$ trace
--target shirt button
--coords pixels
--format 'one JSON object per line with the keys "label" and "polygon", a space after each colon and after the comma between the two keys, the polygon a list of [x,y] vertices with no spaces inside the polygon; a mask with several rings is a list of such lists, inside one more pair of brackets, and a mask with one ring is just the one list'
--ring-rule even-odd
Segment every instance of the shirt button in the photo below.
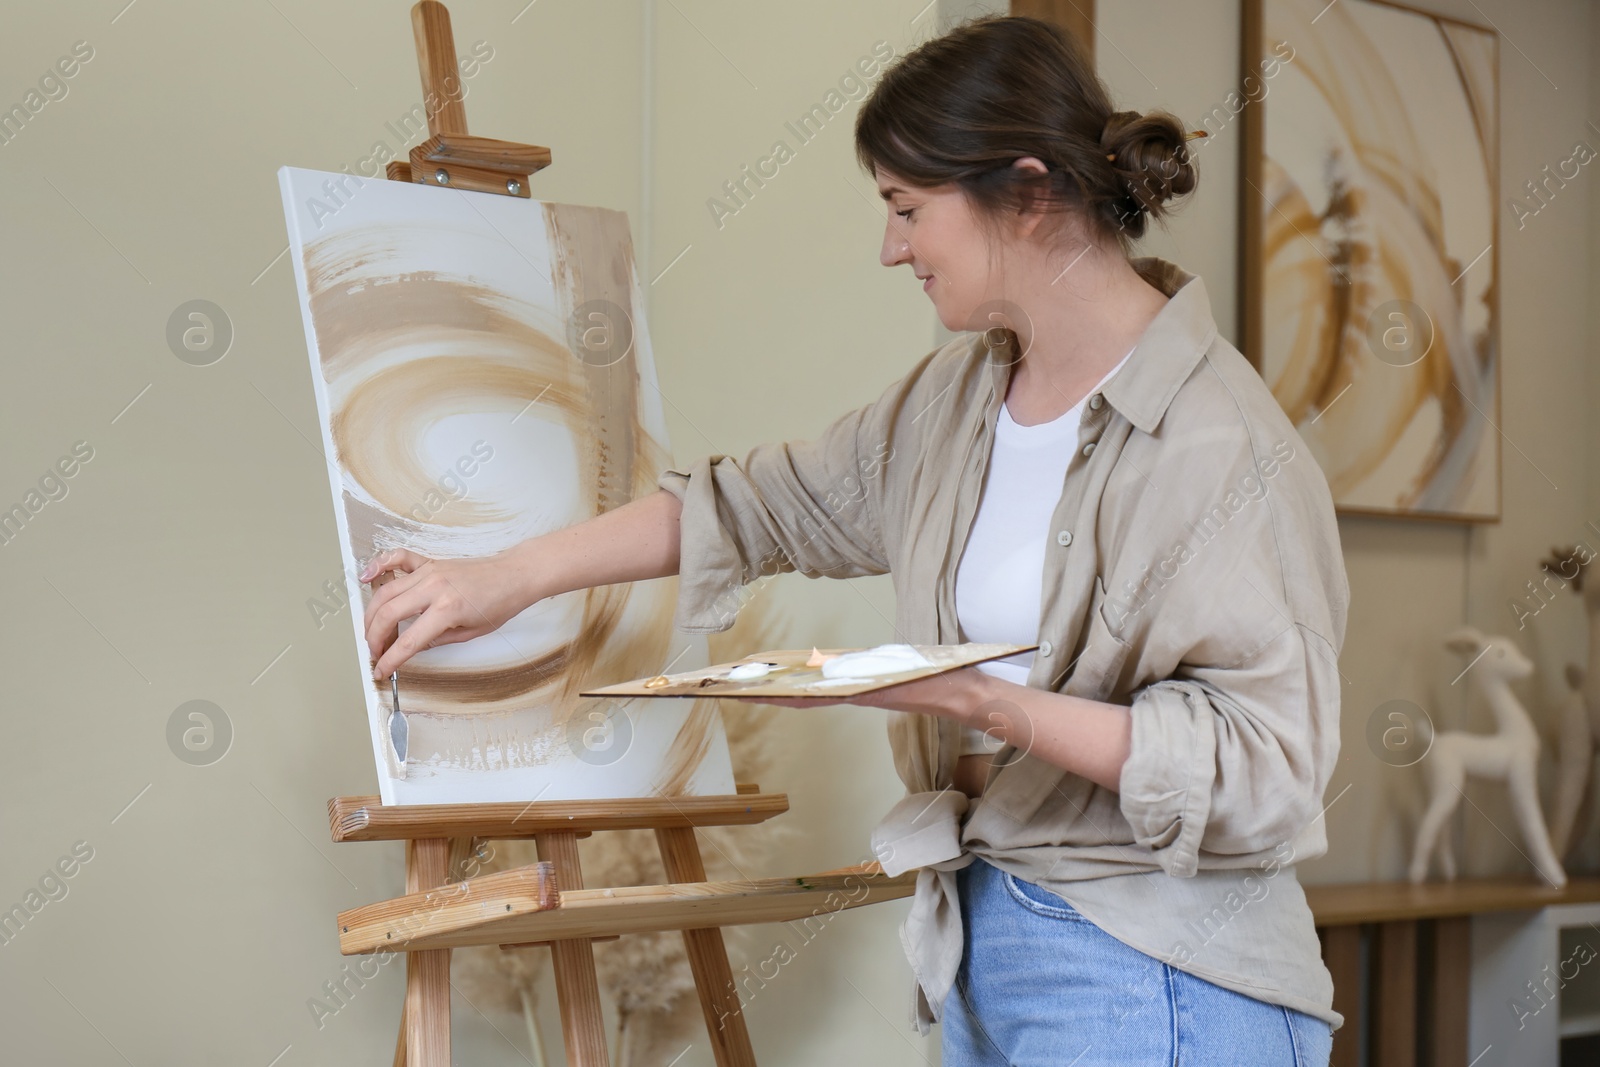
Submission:
{"label": "shirt button", "polygon": [[1089,408],[1092,410],[1099,410],[1103,404],[1103,399],[1101,395],[1097,393],[1089,399]]}
{"label": "shirt button", "polygon": [[1043,657],[1049,657],[1053,650],[1052,644],[1047,640],[1040,642],[1038,650],[1039,655]]}
{"label": "shirt button", "polygon": [[1082,448],[1082,454],[1086,457],[1090,456],[1093,452],[1095,448],[1095,441],[1090,441]]}
{"label": "shirt button", "polygon": [[1058,544],[1064,547],[1070,545],[1072,541],[1072,535],[1070,531],[1065,529],[1058,532],[1056,539]]}

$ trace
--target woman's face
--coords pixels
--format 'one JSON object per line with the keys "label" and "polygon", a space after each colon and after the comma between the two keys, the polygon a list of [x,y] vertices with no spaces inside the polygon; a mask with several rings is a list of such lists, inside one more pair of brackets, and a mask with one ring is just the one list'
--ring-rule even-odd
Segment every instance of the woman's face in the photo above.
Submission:
{"label": "woman's face", "polygon": [[971,328],[977,309],[992,297],[989,290],[991,250],[989,240],[971,210],[966,194],[953,184],[931,188],[917,187],[881,167],[874,170],[880,195],[886,200],[888,213],[880,260],[885,266],[910,265],[947,329],[957,333]]}

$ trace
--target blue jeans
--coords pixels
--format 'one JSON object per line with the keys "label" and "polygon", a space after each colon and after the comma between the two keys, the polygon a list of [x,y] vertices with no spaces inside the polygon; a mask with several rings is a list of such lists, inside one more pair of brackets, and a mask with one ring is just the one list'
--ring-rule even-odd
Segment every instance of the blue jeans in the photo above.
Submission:
{"label": "blue jeans", "polygon": [[943,1067],[1123,1067],[1328,1067],[1332,1027],[1316,1017],[1227,990],[1134,949],[1101,930],[1060,897],[977,858],[957,873],[965,949],[956,981],[942,1009],[941,1032]]}

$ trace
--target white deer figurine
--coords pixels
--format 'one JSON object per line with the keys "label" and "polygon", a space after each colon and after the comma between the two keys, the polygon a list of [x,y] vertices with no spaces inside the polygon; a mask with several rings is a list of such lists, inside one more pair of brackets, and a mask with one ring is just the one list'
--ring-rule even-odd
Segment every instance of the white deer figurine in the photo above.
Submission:
{"label": "white deer figurine", "polygon": [[[1510,686],[1511,681],[1529,676],[1535,666],[1508,637],[1485,637],[1474,627],[1462,627],[1444,641],[1446,648],[1469,659],[1470,681],[1484,697],[1497,722],[1497,733],[1482,735],[1453,730],[1436,734],[1423,762],[1427,774],[1430,802],[1420,824],[1409,875],[1411,883],[1421,883],[1426,877],[1429,859],[1449,818],[1464,796],[1462,788],[1468,775],[1505,781],[1525,845],[1537,870],[1546,882],[1558,888],[1566,885],[1566,874],[1552,847],[1540,807],[1536,774],[1540,743],[1536,730]],[[1453,860],[1447,847],[1441,857],[1447,879],[1455,877]]]}

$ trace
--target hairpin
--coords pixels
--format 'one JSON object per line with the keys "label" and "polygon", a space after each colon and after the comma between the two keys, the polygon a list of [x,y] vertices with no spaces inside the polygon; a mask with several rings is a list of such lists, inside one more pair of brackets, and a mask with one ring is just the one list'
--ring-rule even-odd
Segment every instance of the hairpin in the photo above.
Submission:
{"label": "hairpin", "polygon": [[[1185,134],[1183,138],[1185,142],[1192,140],[1198,137],[1205,137],[1209,136],[1206,130],[1196,130]],[[1106,156],[1108,161],[1115,162],[1117,156],[1113,153]]]}

